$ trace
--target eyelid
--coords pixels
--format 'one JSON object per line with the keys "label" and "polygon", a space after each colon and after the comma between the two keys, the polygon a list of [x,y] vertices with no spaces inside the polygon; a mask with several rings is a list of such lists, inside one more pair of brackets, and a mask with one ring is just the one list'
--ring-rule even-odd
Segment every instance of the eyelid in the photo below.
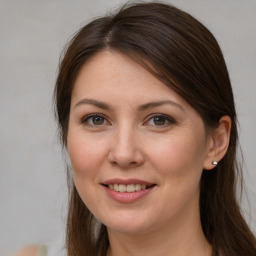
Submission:
{"label": "eyelid", "polygon": [[[104,114],[100,113],[92,113],[84,116],[79,120],[79,123],[82,124],[90,126],[95,126],[101,127],[99,126],[109,125],[110,123],[108,119]],[[158,113],[153,113],[146,117],[146,121],[142,124],[145,125],[153,118],[160,117],[166,119],[168,122],[168,124],[162,125],[152,125],[150,126],[155,126],[159,128],[164,127],[166,127],[170,125],[175,124],[177,123],[175,119],[172,117],[166,114]],[[107,121],[107,124],[98,125],[94,125],[87,123],[88,119],[92,118],[95,117],[99,117],[103,118],[106,123]]]}
{"label": "eyelid", "polygon": [[169,124],[162,125],[156,126],[158,125],[151,125],[153,126],[160,127],[158,128],[165,127],[166,127],[172,124],[176,124],[177,123],[175,119],[168,115],[160,113],[156,113],[149,115],[146,120],[148,121],[144,122],[144,124],[148,123],[152,118],[159,117],[166,119],[169,123]]}
{"label": "eyelid", "polygon": [[105,115],[100,113],[94,113],[86,115],[80,119],[80,124],[86,124],[92,126],[102,126],[106,124],[98,125],[92,125],[88,123],[87,124],[87,120],[89,120],[91,118],[95,117],[99,117],[104,118],[104,119],[108,124],[110,123],[107,119]]}

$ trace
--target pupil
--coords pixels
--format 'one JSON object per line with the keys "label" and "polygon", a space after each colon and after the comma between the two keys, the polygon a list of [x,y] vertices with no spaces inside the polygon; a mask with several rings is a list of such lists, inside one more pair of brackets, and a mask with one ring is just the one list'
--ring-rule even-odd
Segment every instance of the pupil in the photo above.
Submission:
{"label": "pupil", "polygon": [[98,117],[93,117],[93,123],[96,125],[102,125],[104,121],[102,117],[96,116]]}
{"label": "pupil", "polygon": [[154,120],[155,125],[164,125],[165,123],[165,118],[161,117],[155,117]]}

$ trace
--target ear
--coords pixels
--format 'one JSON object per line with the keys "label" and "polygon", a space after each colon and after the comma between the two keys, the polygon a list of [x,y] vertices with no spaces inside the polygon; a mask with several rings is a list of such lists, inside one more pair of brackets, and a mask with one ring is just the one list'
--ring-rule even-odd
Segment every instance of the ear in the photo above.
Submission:
{"label": "ear", "polygon": [[220,118],[218,127],[209,135],[209,144],[208,142],[209,147],[207,156],[204,163],[204,169],[209,170],[213,169],[216,165],[214,162],[215,161],[218,163],[225,155],[227,151],[229,145],[231,126],[231,118],[227,115]]}

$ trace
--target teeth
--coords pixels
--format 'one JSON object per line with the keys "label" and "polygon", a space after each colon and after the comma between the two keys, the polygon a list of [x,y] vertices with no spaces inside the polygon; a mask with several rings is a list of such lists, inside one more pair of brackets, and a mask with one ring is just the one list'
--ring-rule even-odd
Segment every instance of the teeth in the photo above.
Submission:
{"label": "teeth", "polygon": [[135,185],[135,190],[138,191],[140,191],[142,189],[142,185],[138,184]]}
{"label": "teeth", "polygon": [[113,188],[114,186],[114,191],[118,192],[119,190],[119,185],[118,184],[114,184]]}
{"label": "teeth", "polygon": [[127,185],[126,190],[128,192],[134,192],[135,191],[135,187],[132,183],[131,185]]}
{"label": "teeth", "polygon": [[118,191],[121,192],[126,192],[127,190],[127,186],[122,184],[119,184],[119,186]]}
{"label": "teeth", "polygon": [[143,190],[147,188],[147,186],[143,184],[131,184],[127,185],[121,184],[108,184],[108,188],[117,192],[133,192]]}

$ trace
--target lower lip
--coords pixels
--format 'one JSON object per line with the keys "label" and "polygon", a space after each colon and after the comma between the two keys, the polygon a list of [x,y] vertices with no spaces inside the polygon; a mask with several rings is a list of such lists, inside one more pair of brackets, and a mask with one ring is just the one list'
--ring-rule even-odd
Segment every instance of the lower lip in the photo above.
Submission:
{"label": "lower lip", "polygon": [[126,203],[131,203],[136,201],[149,194],[155,186],[149,188],[134,192],[117,192],[105,186],[103,186],[108,195],[109,196],[113,199],[119,202]]}

